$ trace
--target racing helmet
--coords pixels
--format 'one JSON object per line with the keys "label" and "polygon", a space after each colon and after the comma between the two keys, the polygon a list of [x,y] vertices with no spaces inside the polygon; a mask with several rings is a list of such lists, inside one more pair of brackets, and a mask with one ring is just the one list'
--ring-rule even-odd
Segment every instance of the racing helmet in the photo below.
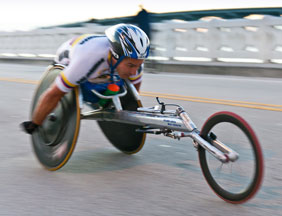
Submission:
{"label": "racing helmet", "polygon": [[105,30],[105,33],[111,45],[111,51],[113,55],[116,59],[118,59],[123,56],[132,58],[137,59],[143,59],[147,58],[149,54],[150,44],[148,37],[145,32],[138,27],[134,25],[128,24],[117,24]]}

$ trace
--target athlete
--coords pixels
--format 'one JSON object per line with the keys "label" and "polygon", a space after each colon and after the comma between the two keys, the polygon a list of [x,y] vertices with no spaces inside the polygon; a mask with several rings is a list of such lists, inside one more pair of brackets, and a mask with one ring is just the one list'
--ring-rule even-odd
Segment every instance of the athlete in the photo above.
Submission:
{"label": "athlete", "polygon": [[[142,68],[144,61],[149,55],[150,42],[146,34],[143,30],[136,26],[128,24],[118,24],[106,29],[105,36],[84,35],[66,42],[61,45],[58,50],[54,62],[65,65],[66,67],[55,80],[53,84],[42,95],[32,115],[32,120],[23,122],[21,126],[27,134],[32,134],[38,128],[57,105],[61,98],[67,93],[71,91],[74,87],[79,86],[83,89],[91,88],[102,77],[109,76],[121,85],[123,79],[129,79],[134,85],[139,92],[142,78]],[[96,102],[87,98],[87,93],[83,99],[90,102]]]}

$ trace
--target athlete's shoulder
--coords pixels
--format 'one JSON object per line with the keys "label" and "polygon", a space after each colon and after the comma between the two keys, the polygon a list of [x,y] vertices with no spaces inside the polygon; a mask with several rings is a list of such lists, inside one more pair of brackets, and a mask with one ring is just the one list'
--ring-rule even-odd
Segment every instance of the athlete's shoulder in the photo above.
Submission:
{"label": "athlete's shoulder", "polygon": [[107,53],[110,47],[110,44],[108,40],[105,36],[89,35],[82,35],[81,38],[74,42],[74,50],[76,50],[79,52],[84,52],[92,54],[100,54]]}
{"label": "athlete's shoulder", "polygon": [[99,37],[99,36],[92,34],[83,34],[72,38],[70,42],[70,45],[74,47],[77,45],[82,45],[88,41],[95,38]]}
{"label": "athlete's shoulder", "polygon": [[73,39],[72,43],[71,41],[71,46],[76,47],[81,47],[98,46],[103,46],[101,47],[109,46],[109,43],[107,38],[105,37],[107,36],[102,36],[90,34],[85,34]]}
{"label": "athlete's shoulder", "polygon": [[88,60],[92,59],[94,61],[98,58],[107,58],[108,53],[110,49],[110,45],[106,37],[94,35],[83,35],[81,38],[73,43],[74,45],[72,51],[72,59],[83,59],[87,58]]}

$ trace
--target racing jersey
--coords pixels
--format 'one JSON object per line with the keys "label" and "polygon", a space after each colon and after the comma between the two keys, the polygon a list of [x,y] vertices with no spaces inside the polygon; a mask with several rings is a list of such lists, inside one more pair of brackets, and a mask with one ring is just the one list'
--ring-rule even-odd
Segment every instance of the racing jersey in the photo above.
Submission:
{"label": "racing jersey", "polygon": [[[106,36],[99,36],[86,34],[67,41],[60,46],[56,53],[55,62],[67,66],[60,74],[56,79],[56,84],[61,91],[65,92],[69,92],[73,88],[78,85],[86,81],[91,81],[95,82],[95,79],[99,79],[99,77],[108,75],[111,73],[109,63],[111,57],[110,48],[110,44]],[[142,78],[142,70],[138,70],[135,75],[129,77],[129,80],[134,84],[141,82]],[[116,70],[113,74],[117,74]]]}

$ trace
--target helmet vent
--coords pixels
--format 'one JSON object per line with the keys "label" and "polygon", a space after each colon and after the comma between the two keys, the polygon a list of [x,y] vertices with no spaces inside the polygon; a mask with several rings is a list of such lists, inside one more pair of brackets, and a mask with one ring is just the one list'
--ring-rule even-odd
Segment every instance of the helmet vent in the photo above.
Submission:
{"label": "helmet vent", "polygon": [[143,40],[140,38],[141,45],[143,46]]}

